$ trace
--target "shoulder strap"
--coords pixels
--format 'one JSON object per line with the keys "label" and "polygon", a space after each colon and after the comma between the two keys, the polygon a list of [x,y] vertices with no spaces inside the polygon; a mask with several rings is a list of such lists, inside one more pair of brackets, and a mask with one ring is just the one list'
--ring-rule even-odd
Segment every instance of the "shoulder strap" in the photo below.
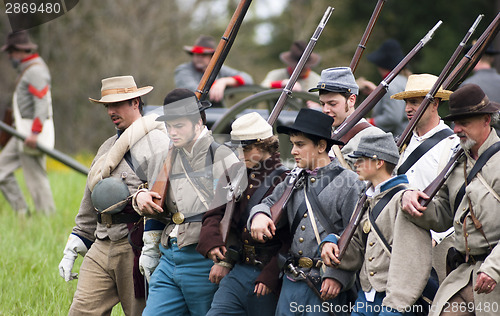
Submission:
{"label": "shoulder strap", "polygon": [[500,141],[491,146],[485,151],[481,155],[476,162],[471,171],[467,177],[467,181],[463,183],[454,201],[454,213],[457,209],[462,200],[465,194],[466,183],[470,183],[476,175],[486,163],[494,154],[500,150]]}
{"label": "shoulder strap", "polygon": [[[311,192],[310,197],[315,197],[311,201],[315,209],[318,209],[318,213],[322,213],[321,217],[325,217],[323,216],[324,211],[320,209],[319,205],[319,201],[317,200],[317,196],[325,189],[328,184],[332,182],[334,178],[340,174],[345,169],[339,168],[334,169],[324,175],[330,177],[331,181],[320,181],[319,180],[320,184],[313,188],[311,188]],[[307,211],[306,201],[304,200],[300,205],[292,223],[290,232],[293,234],[297,228],[302,218]],[[325,220],[322,218],[320,218],[326,231],[331,229],[331,225],[329,220]],[[304,186],[304,190],[308,190],[309,185],[305,184]],[[308,176],[305,180],[307,182],[308,180]]]}
{"label": "shoulder strap", "polygon": [[452,135],[453,131],[447,128],[436,133],[421,144],[411,153],[402,165],[398,168],[397,173],[399,175],[404,174],[426,153],[433,147],[441,141],[446,138]]}
{"label": "shoulder strap", "polygon": [[382,211],[389,202],[394,196],[397,193],[406,188],[402,186],[397,186],[387,193],[376,203],[372,210],[369,210],[369,218],[371,225],[386,247],[389,251],[393,251],[391,247],[383,235],[378,227],[375,222],[378,217]]}
{"label": "shoulder strap", "polygon": [[130,151],[130,150],[125,153],[124,158],[127,163],[129,166],[144,184],[145,183],[147,182],[147,177],[143,170],[141,168],[137,169],[135,167],[133,163],[131,154]]}
{"label": "shoulder strap", "polygon": [[344,144],[348,142],[356,135],[363,130],[371,126],[371,124],[367,122],[362,122],[357,124],[352,128],[342,137],[340,139]]}

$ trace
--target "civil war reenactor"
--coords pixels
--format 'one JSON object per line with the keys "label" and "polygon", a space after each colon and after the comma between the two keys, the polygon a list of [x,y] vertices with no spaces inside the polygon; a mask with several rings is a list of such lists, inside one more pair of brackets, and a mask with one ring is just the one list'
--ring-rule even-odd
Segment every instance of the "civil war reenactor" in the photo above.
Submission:
{"label": "civil war reenactor", "polygon": [[340,166],[338,160],[329,157],[328,153],[332,145],[342,143],[331,138],[332,117],[312,109],[301,109],[292,126],[278,126],[278,132],[289,135],[292,146],[291,153],[295,159],[297,167],[303,169],[287,203],[284,207],[280,222],[274,223],[270,209],[283,195],[292,174],[277,186],[271,195],[264,199],[262,203],[252,208],[247,225],[253,238],[261,242],[268,242],[274,238],[278,228],[287,227],[292,235],[289,255],[283,264],[286,269],[277,309],[276,315],[287,315],[300,312],[304,315],[315,315],[334,311],[335,306],[347,304],[348,292],[353,285],[355,278],[354,273],[323,266],[318,249],[321,240],[331,233],[341,233],[349,221],[357,199],[364,186],[355,173]]}
{"label": "civil war reenactor", "polygon": [[500,239],[500,230],[497,223],[500,216],[500,198],[496,192],[500,192],[500,184],[498,171],[500,140],[492,126],[498,120],[500,104],[490,101],[479,86],[469,83],[451,94],[449,102],[449,115],[443,119],[454,122],[454,131],[460,140],[460,146],[465,152],[435,197],[425,208],[418,203],[419,198],[429,199],[422,191],[408,190],[403,194],[402,203],[403,210],[410,215],[406,216],[421,227],[439,232],[454,227],[456,234],[453,248],[449,250],[450,268],[455,268],[445,279],[440,286],[432,305],[430,315],[498,315],[498,302],[500,302],[500,289],[496,286],[500,279],[499,269],[499,250],[496,245]]}
{"label": "civil war reenactor", "polygon": [[[459,144],[458,138],[451,129],[440,117],[438,110],[442,101],[447,101],[452,92],[440,88],[415,126],[408,144],[401,153],[400,159],[396,167],[396,174],[406,174],[411,187],[423,190],[435,179],[448,162],[454,150]],[[425,98],[439,77],[429,74],[416,74],[409,76],[405,90],[391,96],[391,98],[404,101],[407,118],[410,122]],[[446,275],[445,260],[447,250],[451,245],[453,237],[453,228],[443,233],[430,232],[434,243],[437,247],[433,249],[433,260],[437,278],[442,281]]]}
{"label": "civil war reenactor", "polygon": [[209,277],[214,261],[203,256],[195,250],[199,240],[203,216],[209,208],[218,181],[238,159],[229,148],[216,143],[211,133],[206,126],[205,110],[210,106],[210,102],[200,102],[192,90],[178,88],[173,90],[165,96],[163,109],[165,114],[157,118],[165,123],[172,145],[171,154],[161,165],[169,169],[167,191],[163,208],[154,202],[153,198],[161,198],[160,193],[145,189],[134,195],[133,202],[135,209],[146,215],[151,215],[165,213],[167,225],[151,218],[145,223],[144,248],[140,261],[145,275],[149,275],[154,270],[150,280],[147,302],[143,315],[205,315],[208,311],[218,284],[210,282]]}
{"label": "civil war reenactor", "polygon": [[370,185],[365,192],[366,200],[360,198],[361,207],[366,209],[341,261],[339,259],[338,236],[331,234],[322,241],[321,256],[326,265],[350,271],[360,271],[359,275],[361,286],[352,315],[404,315],[415,315],[412,306],[421,295],[426,285],[431,269],[431,240],[429,231],[421,228],[409,221],[398,209],[401,192],[409,186],[406,175],[391,176],[399,158],[399,153],[391,132],[380,135],[371,135],[363,136],[357,149],[350,156],[356,159],[355,167],[360,180],[369,181]]}
{"label": "civil war reenactor", "polygon": [[[324,113],[334,118],[332,129],[335,130],[355,111],[355,105],[359,89],[351,70],[349,67],[337,67],[325,69],[321,72],[321,77],[316,87],[309,90],[310,92],[319,91],[319,96],[320,104]],[[362,136],[369,135],[383,134],[384,132],[379,128],[372,125],[363,118],[340,140],[345,144],[343,146],[333,145],[329,155],[335,157],[339,160],[344,168],[348,168],[354,171],[354,165],[355,159],[348,157],[357,147]]]}
{"label": "civil war reenactor", "polygon": [[[287,173],[287,168],[282,165],[280,159],[278,138],[273,133],[272,126],[256,112],[251,112],[236,119],[232,124],[231,137],[231,146],[237,150],[240,156],[240,160],[246,164],[246,190],[244,187],[233,206],[234,210],[228,209],[226,203],[212,209],[205,214],[197,250],[203,255],[213,260],[219,271],[212,270],[210,277],[211,281],[219,284],[219,288],[215,294],[211,308],[207,315],[216,315],[241,314],[259,316],[274,315],[278,298],[281,282],[279,276],[280,272],[277,262],[278,251],[287,251],[289,246],[289,236],[287,228],[277,233],[278,237],[269,242],[264,244],[256,242],[252,239],[246,225],[251,208],[262,201],[266,197],[271,194],[275,186],[283,180]],[[220,226],[226,213],[232,211],[231,222],[223,233]],[[226,198],[227,189],[223,189],[219,180],[218,192],[222,199]],[[223,234],[227,234],[227,228],[234,237],[234,241],[224,241]]]}
{"label": "civil war reenactor", "polygon": [[38,45],[32,42],[27,31],[23,30],[9,33],[5,45],[1,46],[2,51],[7,52],[12,65],[19,73],[16,81],[16,85],[12,100],[12,112],[15,126],[17,131],[27,136],[24,142],[14,137],[10,139],[0,153],[0,189],[11,207],[19,214],[29,214],[28,206],[13,172],[21,167],[29,193],[32,197],[36,210],[48,214],[53,214],[56,210],[46,169],[46,156],[36,148],[36,144],[41,144],[48,148],[54,148],[55,136],[51,92],[51,75],[47,65],[37,52]]}
{"label": "civil war reenactor", "polygon": [[[153,87],[149,86],[138,88],[132,75],[107,78],[102,80],[101,96],[99,100],[89,98],[92,102],[104,105],[111,120],[115,126],[117,134],[107,139],[98,150],[90,169],[85,190],[72,232],[69,236],[59,268],[60,275],[67,281],[77,278],[77,274],[71,271],[78,254],[84,256],[80,271],[77,287],[69,313],[71,315],[103,315],[110,314],[113,307],[120,302],[126,315],[140,315],[145,305],[144,280],[139,271],[137,261],[142,243],[143,217],[135,212],[130,202],[130,198],[144,182],[152,182],[155,178],[169,142],[164,125],[155,121],[156,116],[152,115],[142,116],[143,101],[140,97],[152,91]],[[132,243],[129,243],[129,233]]]}

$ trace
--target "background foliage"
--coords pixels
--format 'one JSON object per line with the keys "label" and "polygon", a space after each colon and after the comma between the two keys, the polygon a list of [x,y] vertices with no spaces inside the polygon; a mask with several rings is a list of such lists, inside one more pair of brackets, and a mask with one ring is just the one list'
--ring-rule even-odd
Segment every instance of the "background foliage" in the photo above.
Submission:
{"label": "background foliage", "polygon": [[[200,34],[209,34],[219,38],[223,33],[239,0],[175,0],[165,1],[143,0],[139,1],[129,0],[111,1],[84,0],[62,17],[30,30],[40,49],[40,53],[50,66],[53,78],[53,94],[57,135],[56,148],[72,154],[85,150],[93,153],[106,137],[113,133],[113,128],[101,107],[88,103],[88,97],[99,97],[101,79],[109,76],[131,74],[140,86],[152,84],[155,88],[145,101],[149,104],[161,104],[165,94],[173,88],[173,71],[177,65],[190,59],[182,50],[183,45],[191,45]],[[376,0],[329,1],[325,0],[254,0],[225,64],[250,72],[257,83],[261,81],[269,70],[283,66],[278,58],[279,53],[288,50],[292,41],[296,39],[309,40],[327,6],[333,6],[335,10],[315,49],[323,58],[315,70],[319,72],[323,68],[348,65],[375,6]],[[378,47],[386,38],[393,37],[400,41],[405,51],[409,51],[440,18],[444,23],[434,38],[411,62],[412,72],[428,72],[438,74],[478,14],[483,13],[485,17],[476,33],[478,37],[500,9],[499,0],[450,1],[422,0],[418,1],[388,0],[385,5],[367,47],[365,55]],[[0,60],[0,70],[5,75],[0,77],[0,104],[5,107],[10,101],[16,75],[5,57]],[[376,82],[380,81],[373,66],[363,57],[355,76],[364,76]],[[273,2],[285,4],[281,13],[277,15],[262,14]],[[5,14],[0,16],[0,34],[5,35],[11,30]],[[265,33],[255,33],[263,24],[267,26]],[[261,43],[260,37],[268,38],[267,43]]]}

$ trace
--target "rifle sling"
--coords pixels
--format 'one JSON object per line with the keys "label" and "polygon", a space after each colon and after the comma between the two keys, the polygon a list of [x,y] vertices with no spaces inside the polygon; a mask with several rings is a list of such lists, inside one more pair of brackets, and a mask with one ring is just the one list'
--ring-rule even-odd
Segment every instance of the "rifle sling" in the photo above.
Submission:
{"label": "rifle sling", "polygon": [[[350,140],[360,132],[365,129],[371,126],[371,124],[367,122],[361,122],[357,124],[352,128],[343,136],[339,139],[345,144],[348,143]],[[338,146],[341,147],[343,146]]]}
{"label": "rifle sling", "polygon": [[273,179],[284,172],[288,171],[288,168],[283,165],[281,165],[275,169],[268,175],[267,175],[262,183],[254,192],[248,202],[245,212],[244,216],[241,216],[240,220],[240,224],[243,228],[245,226],[252,207],[260,203],[264,197],[267,192],[272,188],[273,184]]}
{"label": "rifle sling", "polygon": [[500,150],[500,141],[492,145],[485,151],[481,155],[476,162],[466,179],[466,182],[463,183],[454,201],[454,213],[457,211],[458,207],[462,200],[465,194],[466,183],[471,183],[472,180],[491,157]]}
{"label": "rifle sling", "polygon": [[452,130],[447,128],[440,131],[436,133],[421,144],[411,153],[402,165],[398,168],[397,173],[399,175],[404,174],[426,153],[437,144],[444,139],[454,134]]}
{"label": "rifle sling", "polygon": [[[320,184],[313,188],[311,188],[309,196],[314,198],[310,200],[312,207],[318,210],[318,214],[320,214],[320,218],[323,228],[329,233],[333,232],[332,225],[330,221],[328,216],[325,216],[323,211],[317,198],[326,186],[330,183],[345,169],[341,168],[336,168],[324,174],[323,177],[329,177],[331,181],[326,181],[323,179],[319,180]],[[307,208],[305,199],[300,205],[292,223],[290,232],[293,234],[296,230],[305,213],[307,212]],[[304,190],[308,190],[309,185],[305,185]]]}
{"label": "rifle sling", "polygon": [[389,202],[394,196],[397,193],[406,188],[403,186],[397,186],[384,195],[375,205],[372,210],[369,210],[369,217],[370,223],[376,233],[389,251],[392,252],[392,248],[387,241],[378,227],[375,222],[378,217],[382,211]]}

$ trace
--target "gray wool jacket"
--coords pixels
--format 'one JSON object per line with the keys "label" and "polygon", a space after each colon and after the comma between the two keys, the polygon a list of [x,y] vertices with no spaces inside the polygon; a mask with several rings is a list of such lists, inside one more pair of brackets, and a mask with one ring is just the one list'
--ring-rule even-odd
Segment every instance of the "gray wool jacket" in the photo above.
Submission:
{"label": "gray wool jacket", "polygon": [[[349,221],[358,199],[365,186],[358,178],[355,172],[343,168],[335,158],[331,163],[324,167],[317,169],[317,175],[307,174],[307,187],[309,201],[316,187],[321,185],[324,180],[329,182],[326,186],[318,195],[318,200],[325,215],[329,219],[335,234],[341,234]],[[310,216],[302,216],[296,230],[290,233],[293,237],[290,252],[294,257],[302,257],[319,258],[318,242],[315,236]],[[306,186],[304,185],[294,191],[286,206],[286,216],[277,224],[277,228],[287,225],[291,228],[294,219],[305,199],[304,192]],[[257,213],[263,213],[271,217],[270,207],[282,196],[288,182],[289,175],[284,181],[277,186],[271,195],[264,199],[262,203],[253,207],[251,211],[247,225],[250,230],[251,220]],[[322,279],[333,278],[340,282],[345,290],[351,286],[354,278],[354,272],[326,267],[322,274]],[[313,209],[315,219],[321,241],[329,234],[325,230],[323,223],[318,215],[318,210]],[[336,175],[332,180],[329,174],[336,171]]]}

